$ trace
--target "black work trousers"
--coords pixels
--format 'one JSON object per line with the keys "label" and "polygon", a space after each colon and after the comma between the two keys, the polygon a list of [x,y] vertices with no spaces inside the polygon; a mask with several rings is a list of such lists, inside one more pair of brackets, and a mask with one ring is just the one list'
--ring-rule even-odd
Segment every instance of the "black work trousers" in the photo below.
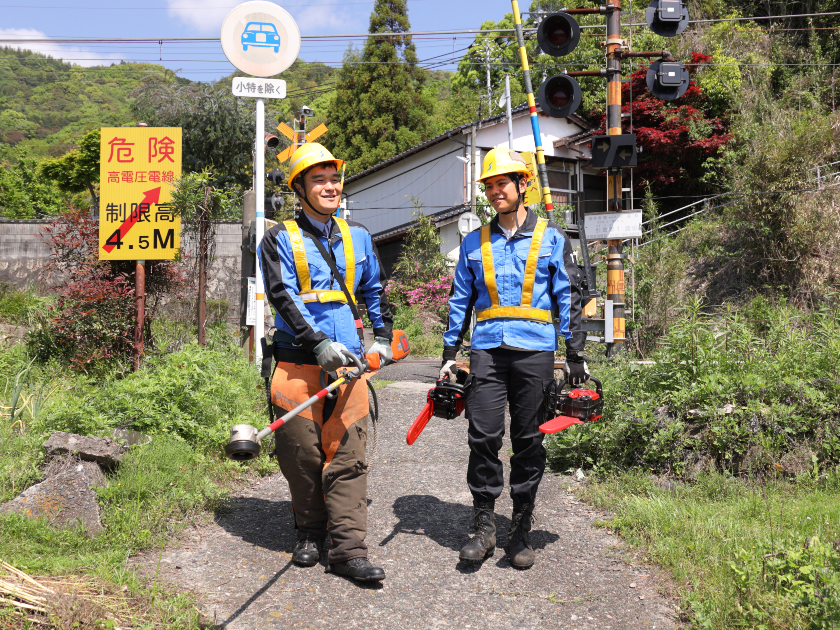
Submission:
{"label": "black work trousers", "polygon": [[487,350],[472,350],[470,354],[470,373],[473,382],[468,394],[465,409],[469,423],[468,442],[470,449],[467,482],[475,500],[485,502],[494,501],[501,495],[504,485],[503,466],[498,456],[505,430],[505,409],[509,404],[511,417],[510,432],[513,454],[510,460],[510,490],[515,510],[534,503],[538,486],[542,478],[546,462],[546,451],[542,444],[544,435],[538,429],[544,418],[544,388],[553,379],[554,355],[553,351],[535,351],[495,348]]}

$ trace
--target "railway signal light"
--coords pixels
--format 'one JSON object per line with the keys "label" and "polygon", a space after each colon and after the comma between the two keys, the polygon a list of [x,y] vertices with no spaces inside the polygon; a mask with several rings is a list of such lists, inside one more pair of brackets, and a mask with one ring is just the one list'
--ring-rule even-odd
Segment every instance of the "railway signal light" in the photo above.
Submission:
{"label": "railway signal light", "polygon": [[537,31],[537,38],[540,49],[546,54],[557,57],[566,55],[572,52],[578,44],[580,39],[580,28],[576,20],[570,15],[564,12],[557,12],[549,15],[540,22]]}
{"label": "railway signal light", "polygon": [[274,135],[264,131],[264,143],[266,148],[276,148],[280,142],[278,137]]}
{"label": "railway signal light", "polygon": [[271,181],[273,185],[278,186],[282,184],[285,178],[284,173],[278,168],[274,168],[265,176]]}
{"label": "railway signal light", "polygon": [[647,72],[646,77],[647,87],[654,96],[663,100],[674,100],[682,96],[687,91],[689,84],[689,74],[683,63],[676,61],[666,61],[661,59],[652,63]]}
{"label": "railway signal light", "polygon": [[272,195],[264,200],[264,207],[266,216],[273,216],[285,206],[285,196],[281,193],[273,193]]}
{"label": "railway signal light", "polygon": [[651,30],[658,35],[666,37],[672,37],[678,35],[684,31],[688,24],[689,18],[688,10],[683,1],[679,0],[652,0],[646,11],[646,21]]}
{"label": "railway signal light", "polygon": [[636,134],[622,134],[618,135],[593,136],[592,141],[592,166],[598,168],[616,168],[633,167],[637,165]]}
{"label": "railway signal light", "polygon": [[581,88],[574,78],[562,73],[548,78],[542,84],[538,93],[538,103],[543,112],[552,118],[564,118],[574,113],[581,104],[582,96]]}
{"label": "railway signal light", "polygon": [[[580,40],[580,28],[576,20],[566,12],[557,12],[549,15],[539,23],[537,30],[538,47],[546,54],[557,57],[568,55],[576,48]],[[580,87],[576,80],[566,74],[558,74],[546,79],[540,87],[537,98],[540,107],[546,115],[556,118],[564,118],[574,113],[581,104],[582,96]]]}

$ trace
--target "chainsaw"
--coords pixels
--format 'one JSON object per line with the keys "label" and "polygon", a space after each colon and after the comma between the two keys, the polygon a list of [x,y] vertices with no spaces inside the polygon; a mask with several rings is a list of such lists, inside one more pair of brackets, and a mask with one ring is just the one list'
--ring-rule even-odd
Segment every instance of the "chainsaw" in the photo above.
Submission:
{"label": "chainsaw", "polygon": [[558,432],[573,425],[596,421],[602,418],[604,401],[601,382],[597,379],[590,376],[590,380],[596,384],[596,390],[581,388],[577,388],[566,392],[562,391],[569,381],[566,379],[559,383],[555,380],[551,381],[545,391],[545,414],[556,417],[540,425],[539,430],[543,433],[549,434]]}
{"label": "chainsaw", "polygon": [[406,437],[407,444],[412,445],[423,431],[432,416],[450,420],[456,418],[463,412],[466,400],[467,380],[469,374],[466,370],[458,369],[456,373],[456,381],[451,381],[448,375],[442,379],[437,379],[435,387],[428,390],[426,404],[411,426]]}

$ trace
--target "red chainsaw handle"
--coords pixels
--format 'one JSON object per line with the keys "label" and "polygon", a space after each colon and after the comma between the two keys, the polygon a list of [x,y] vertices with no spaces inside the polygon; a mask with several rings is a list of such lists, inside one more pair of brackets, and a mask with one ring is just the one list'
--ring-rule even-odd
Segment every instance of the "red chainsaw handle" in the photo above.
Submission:
{"label": "red chainsaw handle", "polygon": [[413,444],[422,432],[432,416],[433,410],[433,403],[429,400],[411,426],[407,434],[406,439],[408,445],[413,445]]}
{"label": "red chainsaw handle", "polygon": [[584,422],[576,418],[565,416],[559,416],[539,426],[539,431],[546,434],[556,433],[569,427],[578,424],[584,424]]}

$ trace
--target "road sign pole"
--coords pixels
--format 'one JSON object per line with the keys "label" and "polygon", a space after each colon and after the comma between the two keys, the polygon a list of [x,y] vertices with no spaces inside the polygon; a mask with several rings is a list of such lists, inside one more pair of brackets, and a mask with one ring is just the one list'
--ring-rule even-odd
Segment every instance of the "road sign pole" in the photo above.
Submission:
{"label": "road sign pole", "polygon": [[141,360],[144,350],[144,331],[145,309],[145,260],[136,260],[135,287],[136,319],[135,325],[133,353],[134,366],[135,371],[139,370],[141,366]]}
{"label": "road sign pole", "polygon": [[[607,37],[606,41],[607,55],[607,135],[622,135],[621,113],[622,103],[620,66],[622,49],[620,17],[621,13],[621,0],[613,0],[612,9],[607,18]],[[614,344],[607,343],[607,357],[619,351],[625,336],[624,280],[624,267],[622,255],[622,240],[608,240],[607,275],[607,299],[613,302],[612,322],[605,321],[605,329],[611,325],[614,332]],[[623,211],[623,180],[621,168],[608,170],[607,186],[608,210],[618,212]]]}
{"label": "road sign pole", "polygon": [[[254,161],[255,180],[256,214],[256,243],[258,251],[264,235],[264,169],[264,133],[265,123],[264,99],[256,98],[255,162]],[[264,335],[264,281],[258,257],[256,263],[256,307],[254,333],[254,341],[255,349],[254,356],[256,365],[260,365],[262,361],[262,345],[261,341]]]}

